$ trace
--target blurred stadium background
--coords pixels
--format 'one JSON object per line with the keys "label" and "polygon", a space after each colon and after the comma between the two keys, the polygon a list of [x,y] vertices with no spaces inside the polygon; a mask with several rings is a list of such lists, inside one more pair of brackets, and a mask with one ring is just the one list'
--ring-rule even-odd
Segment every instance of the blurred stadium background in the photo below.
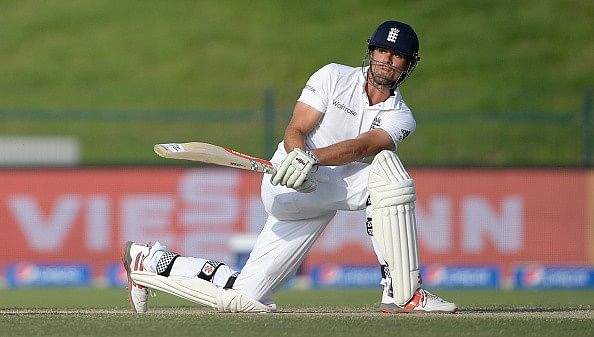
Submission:
{"label": "blurred stadium background", "polygon": [[[412,24],[421,38],[421,63],[401,90],[418,119],[418,130],[398,151],[419,186],[418,227],[426,287],[433,288],[476,289],[594,289],[594,196],[592,90],[594,75],[594,4],[590,1],[367,1],[255,1],[237,2],[64,0],[48,2],[0,1],[0,243],[0,274],[3,287],[122,286],[125,276],[119,262],[121,244],[127,240],[163,242],[181,254],[212,257],[239,266],[265,217],[259,198],[260,175],[157,158],[151,150],[154,143],[197,140],[227,146],[248,154],[267,157],[278,142],[304,82],[313,71],[330,61],[359,66],[371,31],[384,19],[398,19]],[[377,287],[380,276],[361,212],[340,213],[317,243],[293,286],[326,288]]]}

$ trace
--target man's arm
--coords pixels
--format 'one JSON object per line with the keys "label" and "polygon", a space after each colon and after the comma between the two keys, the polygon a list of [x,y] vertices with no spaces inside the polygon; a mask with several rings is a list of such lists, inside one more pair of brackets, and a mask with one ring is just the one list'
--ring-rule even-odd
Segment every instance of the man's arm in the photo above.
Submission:
{"label": "man's arm", "polygon": [[284,146],[287,153],[291,152],[295,147],[306,151],[305,144],[305,137],[317,124],[324,114],[313,107],[301,102],[297,102],[295,106],[291,120],[285,130],[284,141]]}
{"label": "man's arm", "polygon": [[[319,165],[330,165],[334,166],[347,164],[361,159],[366,157],[373,156],[385,149],[391,150],[395,149],[395,145],[392,139],[388,133],[381,129],[374,129],[361,134],[357,138],[343,141],[324,148],[315,149],[314,153],[319,161]],[[305,146],[305,137],[317,124],[322,117],[323,113],[308,105],[298,101],[294,109],[292,117],[285,131],[284,142],[285,149],[288,153],[296,148],[307,150]]]}
{"label": "man's arm", "polygon": [[335,166],[344,165],[367,157],[374,156],[382,150],[394,150],[396,147],[392,139],[388,133],[381,129],[374,129],[361,134],[357,138],[343,141],[324,148],[316,149],[314,152],[319,161],[319,165],[330,165]]}
{"label": "man's arm", "polygon": [[271,176],[271,183],[275,186],[279,184],[296,190],[300,192],[309,193],[316,190],[316,182],[310,175],[317,170],[318,165],[342,165],[374,155],[385,149],[395,149],[395,145],[387,132],[380,129],[371,130],[360,135],[356,138],[344,141],[320,149],[305,149],[305,137],[319,122],[322,117],[323,113],[304,103],[298,102],[295,107],[291,120],[285,130],[284,147],[288,154],[276,168],[275,172]]}

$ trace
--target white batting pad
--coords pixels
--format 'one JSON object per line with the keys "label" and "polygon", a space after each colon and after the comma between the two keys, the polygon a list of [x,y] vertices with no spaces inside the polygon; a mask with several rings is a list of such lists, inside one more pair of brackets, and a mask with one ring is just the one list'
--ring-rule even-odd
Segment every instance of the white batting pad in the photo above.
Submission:
{"label": "white batting pad", "polygon": [[224,312],[268,312],[269,310],[265,305],[249,297],[237,290],[220,288],[213,284],[197,277],[193,278],[184,278],[172,276],[168,277],[161,276],[154,273],[143,271],[133,271],[131,275],[132,280],[138,284],[153,289],[165,292],[208,307]]}
{"label": "white batting pad", "polygon": [[399,305],[404,305],[411,299],[414,293],[421,285],[421,279],[419,267],[418,246],[416,231],[415,204],[416,196],[414,182],[407,173],[399,159],[393,151],[381,151],[375,158],[370,167],[369,182],[369,190],[373,212],[372,222],[373,226],[373,235],[387,263],[391,274],[395,302]]}

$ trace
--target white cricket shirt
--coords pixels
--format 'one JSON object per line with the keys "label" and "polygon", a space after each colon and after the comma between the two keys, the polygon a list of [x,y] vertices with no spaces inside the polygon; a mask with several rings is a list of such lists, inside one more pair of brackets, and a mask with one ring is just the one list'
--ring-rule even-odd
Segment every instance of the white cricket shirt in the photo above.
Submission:
{"label": "white cricket shirt", "polygon": [[332,63],[321,68],[312,75],[307,82],[298,100],[316,109],[324,114],[318,125],[310,132],[305,141],[308,148],[314,149],[328,146],[341,141],[355,138],[359,135],[374,128],[380,128],[386,131],[392,138],[396,145],[403,140],[415,130],[416,122],[410,110],[404,101],[398,88],[386,101],[370,106],[365,89],[367,68],[353,67]]}
{"label": "white cricket shirt", "polygon": [[[395,144],[399,143],[414,131],[416,126],[414,117],[402,98],[398,89],[385,101],[373,106],[369,106],[369,100],[365,90],[365,75],[368,68],[352,67],[336,64],[328,64],[317,71],[309,78],[298,100],[323,113],[320,123],[306,136],[305,143],[308,148],[313,149],[329,146],[345,140],[352,139],[374,128],[381,128],[391,136]],[[324,216],[337,210],[360,210],[366,208],[369,164],[363,158],[361,161],[338,166],[321,166],[315,174],[325,177],[323,182],[319,182],[319,188],[312,193],[287,193],[292,190],[280,185],[274,187],[270,182],[270,178],[264,175],[261,192],[266,211],[277,219],[294,221]],[[287,155],[282,141],[270,161],[279,165]]]}

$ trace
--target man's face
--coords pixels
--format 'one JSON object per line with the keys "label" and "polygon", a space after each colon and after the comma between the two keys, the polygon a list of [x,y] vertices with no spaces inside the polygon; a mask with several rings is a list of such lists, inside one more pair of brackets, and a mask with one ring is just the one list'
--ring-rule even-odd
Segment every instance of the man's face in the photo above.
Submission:
{"label": "man's face", "polygon": [[406,69],[408,62],[405,56],[394,51],[382,48],[374,48],[371,52],[370,66],[373,80],[379,85],[389,85],[395,82]]}

